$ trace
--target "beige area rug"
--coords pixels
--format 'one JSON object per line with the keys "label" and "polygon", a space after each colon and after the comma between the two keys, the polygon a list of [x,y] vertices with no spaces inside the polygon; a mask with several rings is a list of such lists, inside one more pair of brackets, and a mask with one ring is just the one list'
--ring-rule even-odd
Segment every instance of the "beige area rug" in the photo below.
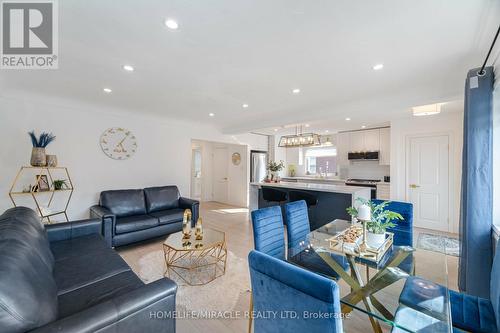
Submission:
{"label": "beige area rug", "polygon": [[[225,274],[205,285],[199,286],[189,286],[181,279],[173,274],[169,277],[178,284],[178,288],[176,300],[177,306],[177,310],[183,309],[189,311],[227,311],[242,310],[235,307],[241,307],[241,303],[240,299],[249,293],[250,285],[247,262],[228,251],[227,257],[226,270]],[[160,250],[147,253],[139,259],[139,272],[136,272],[145,283],[149,283],[162,278],[165,270],[164,252]]]}

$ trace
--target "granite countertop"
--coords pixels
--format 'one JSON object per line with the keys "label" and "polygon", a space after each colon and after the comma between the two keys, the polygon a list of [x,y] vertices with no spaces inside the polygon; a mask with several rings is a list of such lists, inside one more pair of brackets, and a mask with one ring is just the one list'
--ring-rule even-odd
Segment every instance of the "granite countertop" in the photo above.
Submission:
{"label": "granite countertop", "polygon": [[[319,182],[332,183],[345,183],[347,179],[333,178],[323,178],[312,176],[293,176],[295,177],[287,176],[283,176],[285,177],[281,177],[281,179],[286,180],[291,179],[289,180],[293,180],[302,181],[300,180],[309,181]],[[374,184],[381,185],[390,185],[390,182],[386,182],[382,180],[379,181]]]}
{"label": "granite countertop", "polygon": [[371,189],[367,187],[351,186],[341,185],[327,184],[309,183],[287,182],[283,181],[279,183],[275,183],[255,182],[249,184],[255,186],[264,186],[280,188],[307,190],[325,192],[339,193],[350,194],[354,194],[360,191],[369,189]]}
{"label": "granite countertop", "polygon": [[296,176],[292,177],[290,176],[286,176],[284,177],[280,177],[283,179],[302,180],[315,181],[334,182],[343,182],[347,181],[345,179],[333,178],[323,178],[311,176]]}

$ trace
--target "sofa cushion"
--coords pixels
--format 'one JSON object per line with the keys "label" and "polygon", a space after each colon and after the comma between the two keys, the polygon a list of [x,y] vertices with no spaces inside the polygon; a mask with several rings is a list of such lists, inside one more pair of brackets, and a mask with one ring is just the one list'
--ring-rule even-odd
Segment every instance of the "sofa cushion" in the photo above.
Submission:
{"label": "sofa cushion", "polygon": [[51,257],[45,252],[49,247],[39,219],[34,211],[21,207],[9,209],[9,210],[0,217],[0,327],[2,332],[24,332],[46,324],[57,318],[57,287],[52,274]]}
{"label": "sofa cushion", "polygon": [[50,246],[56,262],[62,260],[75,257],[76,256],[80,256],[83,254],[92,254],[96,255],[101,252],[110,250],[106,243],[100,235],[96,234],[93,234],[61,241],[52,242]]}
{"label": "sofa cushion", "polygon": [[5,211],[0,217],[0,240],[15,239],[28,245],[32,250],[33,254],[39,257],[51,272],[54,265],[54,258],[51,252],[47,234],[40,219],[34,210],[24,207],[16,207]]}
{"label": "sofa cushion", "polygon": [[106,208],[113,214],[117,217],[123,217],[128,216],[146,214],[146,208],[144,194],[143,190],[135,189],[131,190],[115,190],[105,191],[101,192],[100,197],[100,205]]}
{"label": "sofa cushion", "polygon": [[109,250],[96,253],[83,254],[56,261],[54,269],[54,276],[58,289],[58,296],[87,286],[131,269],[120,256],[113,249],[107,249]]}
{"label": "sofa cushion", "polygon": [[450,290],[450,299],[453,325],[465,331],[478,332],[497,332],[495,314],[490,300],[485,299],[457,292]]}
{"label": "sofa cushion", "polygon": [[157,218],[146,215],[139,215],[135,216],[123,217],[116,219],[116,231],[115,229],[116,234],[120,234],[142,230],[158,226],[159,223]]}
{"label": "sofa cushion", "polygon": [[177,186],[163,186],[161,187],[155,187],[145,188],[144,190],[146,201],[146,205],[148,213],[164,210],[173,209],[179,207],[179,201],[180,195]]}
{"label": "sofa cushion", "polygon": [[177,208],[179,209],[174,209],[158,211],[148,214],[158,219],[160,225],[165,224],[174,223],[183,221],[184,210]]}
{"label": "sofa cushion", "polygon": [[83,287],[61,295],[58,298],[59,319],[63,318],[84,310],[95,305],[127,293],[132,290],[139,288],[145,284],[131,271],[123,272]]}

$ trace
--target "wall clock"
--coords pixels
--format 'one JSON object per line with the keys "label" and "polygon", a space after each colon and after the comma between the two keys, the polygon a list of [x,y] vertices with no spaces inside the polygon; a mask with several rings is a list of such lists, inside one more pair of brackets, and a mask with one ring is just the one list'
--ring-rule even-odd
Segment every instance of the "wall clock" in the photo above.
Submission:
{"label": "wall clock", "polygon": [[118,160],[122,160],[130,158],[136,151],[137,147],[137,142],[136,138],[132,133],[132,132],[126,129],[117,127],[115,128],[110,128],[103,132],[100,139],[100,144],[103,151],[107,156],[113,159]]}
{"label": "wall clock", "polygon": [[240,164],[241,162],[241,155],[238,153],[236,152],[232,154],[232,161],[233,165],[237,165],[236,166]]}

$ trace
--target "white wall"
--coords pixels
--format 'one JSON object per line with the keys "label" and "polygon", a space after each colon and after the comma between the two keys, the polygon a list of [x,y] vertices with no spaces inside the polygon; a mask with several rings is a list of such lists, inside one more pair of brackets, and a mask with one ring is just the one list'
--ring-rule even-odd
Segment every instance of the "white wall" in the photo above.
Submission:
{"label": "white wall", "polygon": [[408,201],[407,197],[406,178],[406,140],[409,136],[416,135],[439,134],[449,134],[450,140],[450,222],[449,232],[458,233],[460,201],[463,128],[463,112],[454,112],[452,113],[443,113],[438,115],[425,117],[415,117],[396,120],[391,121],[391,199],[395,200]]}
{"label": "white wall", "polygon": [[[47,148],[48,152],[58,156],[60,166],[68,166],[75,189],[73,198],[69,206],[69,214],[72,219],[87,217],[89,207],[97,202],[99,192],[108,189],[141,188],[148,186],[174,184],[178,185],[182,195],[189,196],[190,190],[191,139],[200,139],[231,143],[244,144],[253,149],[267,150],[267,137],[249,134],[237,136],[228,136],[222,134],[212,126],[200,123],[193,123],[135,113],[129,113],[119,110],[102,108],[73,101],[45,98],[38,96],[24,96],[23,99],[0,97],[0,169],[2,173],[0,180],[0,211],[12,206],[7,194],[17,172],[22,165],[29,165],[31,146],[27,133],[29,130],[54,132],[58,139]],[[134,133],[138,141],[138,150],[130,159],[122,161],[112,160],[102,153],[99,143],[99,138],[103,131],[110,127],[125,127]]]}

